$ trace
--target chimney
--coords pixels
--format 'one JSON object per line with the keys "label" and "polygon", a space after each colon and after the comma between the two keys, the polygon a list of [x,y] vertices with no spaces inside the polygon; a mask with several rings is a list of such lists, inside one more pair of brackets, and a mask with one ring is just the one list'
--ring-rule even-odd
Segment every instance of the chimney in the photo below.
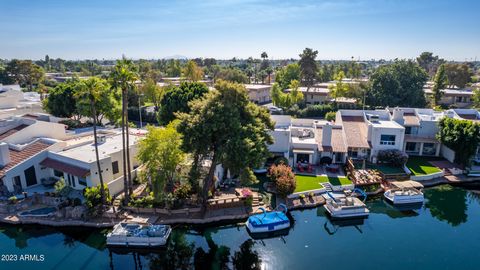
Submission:
{"label": "chimney", "polygon": [[401,125],[404,125],[404,114],[403,110],[400,110],[397,106],[393,111],[393,121],[394,121]]}
{"label": "chimney", "polygon": [[11,161],[10,156],[10,152],[8,144],[4,142],[0,142],[0,167],[3,167],[7,165]]}
{"label": "chimney", "polygon": [[329,123],[327,123],[323,126],[322,131],[322,146],[331,146],[332,128],[331,124]]}

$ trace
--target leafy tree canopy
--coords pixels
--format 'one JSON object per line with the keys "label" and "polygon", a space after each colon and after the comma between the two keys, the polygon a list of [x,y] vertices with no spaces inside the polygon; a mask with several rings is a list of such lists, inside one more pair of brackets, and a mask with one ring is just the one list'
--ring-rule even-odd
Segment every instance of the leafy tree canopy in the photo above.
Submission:
{"label": "leafy tree canopy", "polygon": [[439,130],[437,134],[437,139],[443,144],[455,151],[455,162],[464,165],[468,165],[470,159],[475,153],[480,140],[480,125],[471,121],[444,117],[439,121]]}
{"label": "leafy tree canopy", "polygon": [[318,71],[318,67],[316,62],[315,60],[318,54],[317,50],[314,51],[310,48],[305,48],[300,56],[299,65],[300,65],[302,82],[308,87],[313,86],[314,83],[317,76]]}
{"label": "leafy tree canopy", "polygon": [[287,89],[292,81],[295,80],[300,81],[301,72],[300,67],[297,63],[292,63],[294,64],[289,64],[286,66],[277,71],[276,76],[276,81],[279,85],[282,90]]}
{"label": "leafy tree canopy", "polygon": [[159,114],[160,123],[167,124],[171,121],[175,119],[175,113],[189,112],[189,102],[193,100],[197,99],[205,95],[209,91],[207,86],[203,83],[195,82],[182,82],[179,87],[173,86],[169,87],[166,91],[162,99]]}
{"label": "leafy tree canopy", "polygon": [[393,107],[397,106],[404,107],[424,107],[426,103],[423,87],[426,82],[428,77],[425,71],[413,61],[407,60],[395,60],[394,63],[379,67],[371,77],[371,88],[367,94],[367,104],[375,106],[389,106]]}
{"label": "leafy tree canopy", "polygon": [[213,182],[215,168],[217,164],[221,164],[235,174],[247,168],[258,168],[269,155],[267,144],[272,144],[272,138],[268,131],[274,127],[267,110],[249,101],[245,87],[240,84],[223,81],[219,81],[215,86],[215,90],[210,91],[204,98],[195,100],[191,104],[191,112],[178,115],[181,122],[178,128],[180,133],[184,134],[183,146],[186,151],[208,157],[211,163],[208,175],[203,184],[203,197],[207,197]]}

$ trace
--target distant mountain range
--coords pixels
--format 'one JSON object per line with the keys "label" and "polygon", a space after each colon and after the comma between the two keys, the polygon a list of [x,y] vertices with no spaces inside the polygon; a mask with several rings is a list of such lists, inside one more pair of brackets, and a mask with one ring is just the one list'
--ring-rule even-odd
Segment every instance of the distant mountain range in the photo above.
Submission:
{"label": "distant mountain range", "polygon": [[164,59],[170,59],[185,60],[189,58],[183,55],[174,55],[170,56],[164,57]]}

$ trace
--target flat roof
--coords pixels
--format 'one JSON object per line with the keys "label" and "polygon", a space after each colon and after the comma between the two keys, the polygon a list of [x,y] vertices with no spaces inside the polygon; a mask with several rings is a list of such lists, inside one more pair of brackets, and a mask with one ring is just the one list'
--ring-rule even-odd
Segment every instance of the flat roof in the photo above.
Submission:
{"label": "flat roof", "polygon": [[[88,142],[75,147],[75,146],[69,149],[57,152],[55,154],[88,163],[90,163],[96,160],[95,152],[95,148],[93,142],[93,136],[89,136],[92,140],[85,140]],[[106,135],[106,142],[98,144],[99,157],[102,159],[109,156],[113,153],[115,153],[122,150],[122,138],[121,134],[117,134],[113,135]],[[129,146],[132,146],[138,143],[141,138],[141,136],[130,134],[129,139]]]}

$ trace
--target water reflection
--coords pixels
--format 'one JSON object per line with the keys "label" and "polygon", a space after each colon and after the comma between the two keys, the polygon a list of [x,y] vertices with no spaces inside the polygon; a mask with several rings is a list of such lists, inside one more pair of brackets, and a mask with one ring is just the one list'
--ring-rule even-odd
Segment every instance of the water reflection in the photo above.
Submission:
{"label": "water reflection", "polygon": [[365,218],[341,219],[332,219],[328,217],[327,218],[323,227],[326,232],[330,235],[334,235],[341,227],[354,227],[359,233],[363,233],[362,229],[360,226],[364,224],[364,222]]}
{"label": "water reflection", "polygon": [[261,269],[262,262],[259,256],[258,252],[253,249],[255,243],[253,240],[249,239],[240,246],[240,250],[235,252],[232,258],[233,265],[235,269],[253,269],[251,270]]}
{"label": "water reflection", "polygon": [[[328,219],[322,208],[291,212],[296,221],[293,228],[285,236],[258,240],[251,237],[243,226],[232,225],[209,228],[175,228],[167,246],[159,250],[110,250],[105,248],[105,236],[108,230],[97,230],[77,228],[71,229],[60,229],[36,226],[0,226],[0,250],[4,253],[26,253],[42,251],[46,253],[47,261],[35,269],[113,269],[118,270],[147,269],[260,269],[267,265],[274,269],[294,269],[299,268],[316,269],[320,260],[323,268],[351,269],[351,263],[336,259],[340,251],[353,257],[355,261],[373,254],[385,253],[388,259],[378,258],[382,262],[365,260],[365,268],[376,268],[380,263],[391,270],[402,269],[403,265],[410,263],[406,268],[444,268],[475,269],[476,257],[464,250],[474,249],[480,240],[475,231],[480,225],[480,194],[475,191],[466,191],[449,185],[425,190],[426,205],[422,208],[400,209],[377,198],[366,202],[372,214],[368,219],[337,221]],[[29,269],[18,265],[12,264],[7,267],[0,265],[0,269]],[[442,252],[448,252],[452,255],[439,262],[437,255]],[[417,247],[422,253],[412,253],[409,246]],[[464,223],[469,225],[453,229],[452,227]],[[384,241],[387,234],[391,241]],[[430,239],[436,239],[433,247]],[[454,242],[451,234],[455,230]],[[445,222],[452,225],[445,227]]]}
{"label": "water reflection", "polygon": [[425,197],[427,200],[425,207],[429,209],[432,216],[441,221],[445,221],[453,226],[457,226],[463,223],[467,222],[467,201],[466,196],[467,192],[463,189],[453,187],[449,185],[443,185],[429,190],[425,193]]}

